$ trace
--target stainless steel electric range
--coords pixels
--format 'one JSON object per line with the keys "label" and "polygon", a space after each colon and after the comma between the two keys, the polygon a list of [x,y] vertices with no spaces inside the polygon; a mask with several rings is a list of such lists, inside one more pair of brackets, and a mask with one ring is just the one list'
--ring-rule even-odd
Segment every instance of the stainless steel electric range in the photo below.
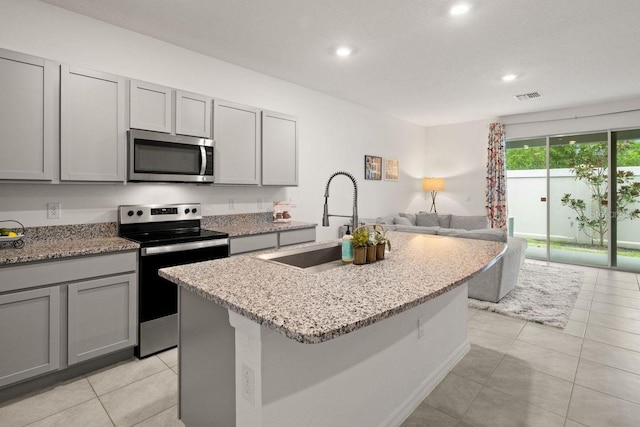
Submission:
{"label": "stainless steel electric range", "polygon": [[177,298],[178,293],[177,286],[158,275],[158,269],[173,266],[221,258],[229,256],[228,233],[201,229],[201,204],[174,204],[172,205],[142,205],[120,206],[118,212],[119,236],[140,243],[138,270],[138,345],[135,351],[137,357],[143,358],[177,345]]}

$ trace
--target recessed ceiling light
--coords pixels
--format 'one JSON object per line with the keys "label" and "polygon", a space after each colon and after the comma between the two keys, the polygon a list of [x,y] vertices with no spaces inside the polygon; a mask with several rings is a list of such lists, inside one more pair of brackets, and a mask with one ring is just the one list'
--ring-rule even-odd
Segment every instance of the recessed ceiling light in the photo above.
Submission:
{"label": "recessed ceiling light", "polygon": [[502,81],[507,82],[515,80],[518,77],[514,74],[508,74],[501,77]]}
{"label": "recessed ceiling light", "polygon": [[340,57],[347,57],[351,55],[352,51],[353,50],[349,47],[345,46],[341,46],[336,49],[335,54]]}
{"label": "recessed ceiling light", "polygon": [[453,6],[450,10],[450,14],[454,16],[462,15],[470,10],[470,5],[469,5],[465,3],[461,3]]}

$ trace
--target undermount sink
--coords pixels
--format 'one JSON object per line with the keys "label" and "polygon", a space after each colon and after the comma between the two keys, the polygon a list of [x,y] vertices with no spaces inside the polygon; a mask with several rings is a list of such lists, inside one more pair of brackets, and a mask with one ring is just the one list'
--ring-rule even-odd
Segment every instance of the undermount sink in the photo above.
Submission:
{"label": "undermount sink", "polygon": [[342,255],[341,242],[326,243],[298,248],[260,255],[257,255],[256,258],[267,261],[285,265],[310,272],[320,272],[345,265],[342,261]]}

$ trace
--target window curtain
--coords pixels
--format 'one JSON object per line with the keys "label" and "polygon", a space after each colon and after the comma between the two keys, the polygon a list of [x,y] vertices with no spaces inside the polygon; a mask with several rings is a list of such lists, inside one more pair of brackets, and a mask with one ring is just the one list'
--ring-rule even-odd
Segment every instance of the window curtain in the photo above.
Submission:
{"label": "window curtain", "polygon": [[505,125],[502,123],[492,123],[489,125],[486,188],[486,211],[492,228],[507,230],[507,214],[505,154]]}

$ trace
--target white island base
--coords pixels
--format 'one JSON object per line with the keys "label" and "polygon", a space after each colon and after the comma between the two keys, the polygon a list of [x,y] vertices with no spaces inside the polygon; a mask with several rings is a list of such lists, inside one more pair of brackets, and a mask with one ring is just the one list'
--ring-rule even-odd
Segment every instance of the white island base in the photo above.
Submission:
{"label": "white island base", "polygon": [[431,300],[394,316],[319,344],[302,344],[222,307],[184,288],[180,288],[179,395],[179,416],[187,427],[208,426],[271,427],[328,426],[399,426],[469,350],[470,346],[467,336],[467,285],[463,284]]}

